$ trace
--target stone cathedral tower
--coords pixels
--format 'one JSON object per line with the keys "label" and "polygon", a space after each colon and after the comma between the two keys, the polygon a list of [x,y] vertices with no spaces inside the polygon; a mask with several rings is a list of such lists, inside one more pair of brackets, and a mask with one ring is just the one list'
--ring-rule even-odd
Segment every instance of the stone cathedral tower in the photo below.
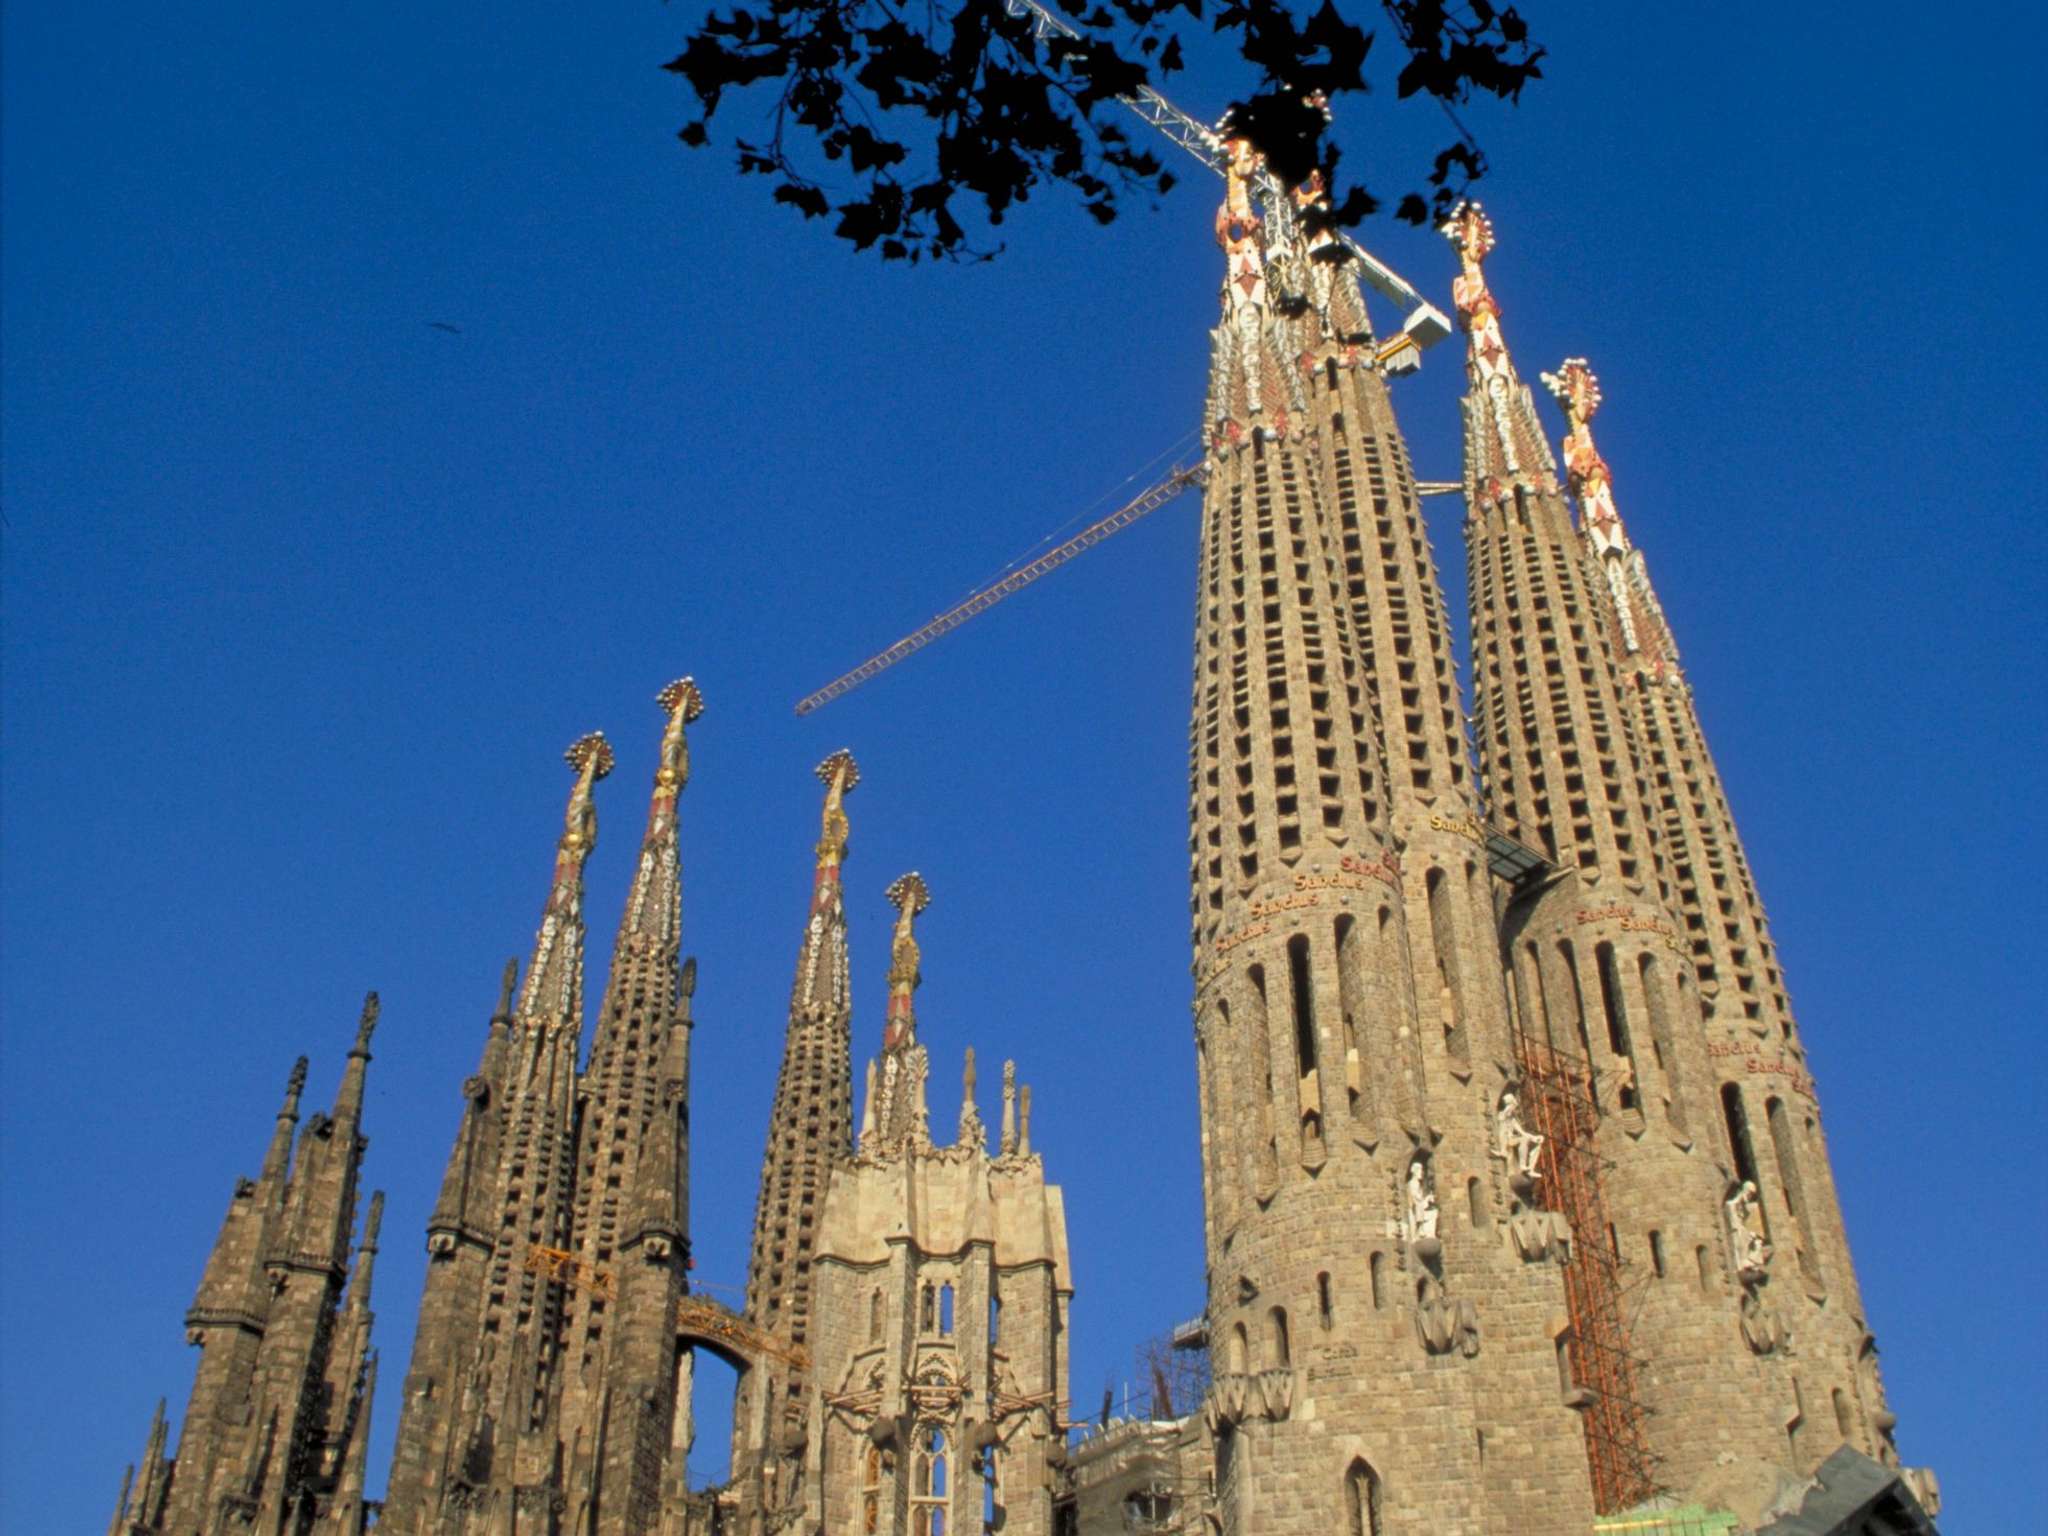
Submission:
{"label": "stone cathedral tower", "polygon": [[691,967],[679,965],[678,797],[689,776],[685,728],[703,707],[695,684],[683,679],[660,694],[666,721],[648,821],[587,1066],[578,1071],[583,1012],[583,869],[597,838],[592,790],[613,764],[603,736],[584,736],[567,753],[576,774],[539,935],[515,1006],[510,967],[477,1074],[464,1085],[465,1110],[428,1232],[430,1267],[400,1412],[398,1444],[380,1529],[417,1536],[573,1531],[580,1536],[659,1532],[681,1513],[688,1434],[686,1359],[675,1325],[687,1261],[687,1092]]}
{"label": "stone cathedral tower", "polygon": [[738,1536],[831,1531],[927,1536],[999,1526],[1010,1536],[1050,1536],[1064,1442],[1069,1276],[1063,1203],[1029,1144],[1029,1088],[1019,1091],[1006,1063],[1000,1141],[993,1157],[975,1099],[974,1054],[968,1049],[957,1135],[949,1146],[934,1142],[929,1119],[930,1054],[919,1038],[914,996],[922,975],[914,922],[931,900],[923,878],[909,873],[888,887],[895,918],[880,1054],[869,1063],[859,1139],[852,1130],[851,1003],[842,871],[850,837],[844,799],[860,778],[850,753],[836,751],[818,767],[827,797],[764,1160],[748,1280],[747,1351],[735,1404],[731,1493]]}
{"label": "stone cathedral tower", "polygon": [[1560,1381],[1556,1338],[1568,1325],[1559,1254],[1546,1226],[1520,1248],[1507,1237],[1520,1165],[1497,1156],[1499,1107],[1516,1078],[1476,804],[1466,768],[1444,616],[1408,465],[1350,276],[1314,256],[1294,219],[1270,229],[1252,209],[1252,159],[1238,146],[1218,230],[1228,260],[1223,323],[1215,332],[1198,599],[1192,797],[1197,1044],[1203,1124],[1216,1506],[1225,1532],[1584,1531],[1592,1520],[1576,1411]]}
{"label": "stone cathedral tower", "polygon": [[[1728,1282],[1736,1295],[1742,1340],[1764,1363],[1771,1399],[1795,1461],[1841,1441],[1896,1468],[1895,1418],[1886,1405],[1827,1156],[1814,1087],[1757,888],[1645,560],[1626,535],[1607,466],[1594,445],[1591,422],[1603,399],[1585,359],[1569,359],[1543,380],[1566,414],[1565,462],[1583,550],[1601,579],[1609,644],[1621,672],[1623,701],[1639,771],[1652,796],[1653,825],[1668,869],[1670,909],[1690,954],[1706,1034],[1713,1102],[1708,1108],[1728,1185],[1723,1215],[1733,1251]],[[1915,1468],[1908,1475],[1930,1508],[1939,1501],[1930,1475]]]}
{"label": "stone cathedral tower", "polygon": [[[971,1048],[951,1139],[934,1135],[919,926],[932,894],[915,872],[892,882],[887,993],[857,1123],[845,868],[858,766],[843,749],[818,765],[824,801],[764,1152],[741,1312],[689,1290],[689,1109],[694,961],[682,959],[678,813],[701,696],[688,678],[668,686],[648,817],[585,1056],[583,880],[613,749],[596,733],[568,749],[573,781],[530,965],[508,963],[425,1235],[429,1262],[409,1369],[396,1390],[397,1445],[380,1505],[366,1459],[377,1375],[369,1302],[383,1197],[356,1228],[372,993],[331,1112],[300,1117],[306,1062],[294,1069],[259,1176],[238,1184],[186,1321],[200,1360],[174,1455],[161,1407],[108,1531],[117,1536],[1110,1536],[1135,1530],[1253,1536],[1932,1531],[1933,1476],[1901,1467],[1820,1128],[1814,1088],[1757,891],[1667,622],[1591,434],[1601,391],[1582,359],[1543,377],[1568,419],[1562,480],[1486,276],[1495,231],[1475,204],[1448,221],[1467,364],[1464,482],[1478,769],[1474,775],[1442,589],[1387,382],[1410,343],[1375,343],[1352,268],[1330,259],[1317,186],[1283,195],[1244,144],[1231,143],[1217,234],[1227,259],[1205,416],[1203,480],[1190,755],[1191,942],[1207,1308],[1170,1337],[1208,1354],[1183,1391],[1155,1364],[1154,1416],[1087,1434],[1068,1401],[1071,1276],[1063,1198],[1032,1144],[1030,1091],[1004,1063],[998,1127],[983,1122]],[[738,1370],[728,1484],[689,1489],[695,1349]],[[1796,1506],[1816,1482],[1854,1524]]]}
{"label": "stone cathedral tower", "polygon": [[362,1129],[364,1090],[379,1000],[368,996],[332,1111],[299,1119],[308,1061],[295,1064],[258,1177],[239,1180],[186,1320],[188,1340],[202,1352],[174,1456],[169,1454],[163,1405],[151,1426],[139,1475],[125,1482],[110,1531],[116,1536],[173,1536],[233,1529],[300,1533],[304,1536],[359,1536],[364,1529],[367,1445],[378,1363],[370,1345],[370,1297],[383,1197],[372,1196],[349,1274],[359,1174],[368,1139]]}

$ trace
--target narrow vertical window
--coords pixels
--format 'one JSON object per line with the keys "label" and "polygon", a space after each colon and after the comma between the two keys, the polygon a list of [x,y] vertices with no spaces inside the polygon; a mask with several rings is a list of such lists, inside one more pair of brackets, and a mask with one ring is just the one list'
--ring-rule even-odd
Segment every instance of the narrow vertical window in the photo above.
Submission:
{"label": "narrow vertical window", "polygon": [[1284,1369],[1291,1365],[1291,1344],[1287,1314],[1283,1307],[1275,1306],[1270,1310],[1268,1326],[1269,1340],[1269,1357],[1271,1368]]}
{"label": "narrow vertical window", "polygon": [[1349,1536],[1382,1536],[1381,1489],[1378,1475],[1362,1457],[1353,1461],[1345,1476],[1345,1499]]}
{"label": "narrow vertical window", "polygon": [[949,1282],[941,1285],[939,1291],[939,1319],[938,1330],[940,1334],[950,1336],[954,1330],[954,1286]]}
{"label": "narrow vertical window", "polygon": [[1757,1182],[1757,1166],[1739,1085],[1729,1082],[1720,1089],[1725,1128],[1732,1158],[1739,1179],[1748,1182]]}
{"label": "narrow vertical window", "polygon": [[1666,1265],[1663,1238],[1661,1231],[1652,1228],[1648,1234],[1648,1245],[1654,1274],[1659,1280],[1666,1276]]}
{"label": "narrow vertical window", "polygon": [[884,1303],[882,1290],[878,1287],[871,1292],[870,1307],[870,1327],[869,1336],[871,1342],[879,1342],[882,1337],[884,1324]]}
{"label": "narrow vertical window", "polygon": [[1333,1325],[1333,1308],[1331,1278],[1328,1272],[1318,1273],[1317,1280],[1318,1306],[1320,1326],[1327,1331]]}
{"label": "narrow vertical window", "polygon": [[1371,1253],[1369,1261],[1369,1275],[1372,1303],[1375,1310],[1381,1310],[1384,1306],[1384,1255],[1378,1251]]}
{"label": "narrow vertical window", "polygon": [[1614,950],[1610,944],[1602,943],[1596,947],[1596,964],[1608,1041],[1611,1050],[1625,1068],[1617,1099],[1620,1109],[1639,1108],[1640,1094],[1636,1078],[1637,1072],[1615,960]]}

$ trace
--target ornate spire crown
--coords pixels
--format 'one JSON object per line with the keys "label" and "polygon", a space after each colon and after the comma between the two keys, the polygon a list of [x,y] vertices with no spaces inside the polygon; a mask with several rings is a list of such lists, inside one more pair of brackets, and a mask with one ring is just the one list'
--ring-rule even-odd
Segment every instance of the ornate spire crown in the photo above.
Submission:
{"label": "ornate spire crown", "polygon": [[1579,504],[1582,530],[1596,551],[1602,554],[1625,553],[1630,546],[1615,504],[1609,469],[1595,447],[1590,425],[1604,398],[1597,379],[1584,358],[1567,358],[1555,373],[1542,373],[1541,380],[1563,409],[1569,427],[1563,449],[1568,482]]}
{"label": "ornate spire crown", "polygon": [[888,887],[886,898],[899,910],[891,941],[891,965],[888,973],[889,997],[884,1036],[884,1052],[915,1043],[914,993],[921,980],[920,953],[914,934],[914,918],[929,906],[929,890],[920,874],[914,871],[901,876]]}
{"label": "ornate spire crown", "polygon": [[580,737],[564,754],[577,776],[567,806],[549,894],[519,1008],[520,1017],[554,1027],[578,1022],[581,997],[583,868],[597,840],[597,821],[593,800],[594,784],[610,774],[615,763],[611,747],[601,731]]}
{"label": "ornate spire crown", "polygon": [[858,766],[849,749],[842,748],[833,752],[816,767],[815,774],[828,787],[823,809],[820,839],[816,847],[816,866],[820,886],[828,874],[835,879],[846,854],[849,835],[849,824],[843,808],[844,796],[858,785],[860,778]]}
{"label": "ornate spire crown", "polygon": [[1557,490],[1554,462],[1526,387],[1517,376],[1500,327],[1501,308],[1487,284],[1481,265],[1497,244],[1493,225],[1478,203],[1462,201],[1439,229],[1460,253],[1462,271],[1453,283],[1453,299],[1468,337],[1468,388],[1465,405],[1468,494],[1481,492],[1496,502],[1518,484],[1544,493]]}

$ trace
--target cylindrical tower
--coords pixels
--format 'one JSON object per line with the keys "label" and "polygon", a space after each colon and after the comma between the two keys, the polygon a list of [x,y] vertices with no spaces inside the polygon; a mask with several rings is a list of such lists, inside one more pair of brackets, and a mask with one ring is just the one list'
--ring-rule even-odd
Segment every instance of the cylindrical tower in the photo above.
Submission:
{"label": "cylindrical tower", "polygon": [[1559,1380],[1555,1340],[1566,1324],[1555,1242],[1516,1247],[1510,1227],[1516,1164],[1494,1154],[1497,1104],[1512,1080],[1484,872],[1479,867],[1450,664],[1406,465],[1350,277],[1313,258],[1290,206],[1253,207],[1255,160],[1235,144],[1218,232],[1230,263],[1213,351],[1191,749],[1195,1001],[1214,1382],[1207,1408],[1224,1530],[1258,1534],[1404,1528],[1583,1532],[1592,1518],[1575,1413]]}

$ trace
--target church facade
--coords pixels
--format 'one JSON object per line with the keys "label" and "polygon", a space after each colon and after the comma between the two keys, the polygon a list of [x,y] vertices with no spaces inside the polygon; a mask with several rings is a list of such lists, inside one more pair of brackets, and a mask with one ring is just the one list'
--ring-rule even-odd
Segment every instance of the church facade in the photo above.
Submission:
{"label": "church facade", "polygon": [[[701,694],[688,678],[662,690],[660,756],[609,974],[585,1036],[583,879],[612,748],[595,734],[570,747],[572,786],[531,959],[506,969],[424,1237],[430,1269],[405,1374],[381,1382],[398,1447],[375,1498],[367,1431],[380,1384],[369,1303],[382,1197],[358,1210],[373,995],[332,1110],[303,1116],[295,1068],[257,1177],[238,1183],[185,1324],[200,1361],[174,1446],[161,1411],[121,1492],[109,1536],[940,1536],[1211,1532],[1239,1536],[1764,1531],[1808,1494],[1862,1478],[1897,1529],[1932,1529],[1934,1478],[1901,1465],[1797,1028],[1762,907],[1662,609],[1591,431],[1602,394],[1584,359],[1541,376],[1567,416],[1561,473],[1485,278],[1496,234],[1472,204],[1448,222],[1469,380],[1463,407],[1473,696],[1467,713],[1417,484],[1388,393],[1404,340],[1374,338],[1353,274],[1321,248],[1315,191],[1260,201],[1252,152],[1233,143],[1218,233],[1226,267],[1208,391],[1190,753],[1190,915],[1208,1307],[1176,1342],[1207,1357],[1199,1399],[1079,1424],[1067,1387],[1072,1282],[1062,1197],[1031,1137],[1029,1088],[1005,1062],[990,1124],[969,1048],[956,1124],[935,1132],[916,1002],[924,879],[900,876],[881,1030],[856,1052],[845,911],[854,756],[832,754],[765,1147],[744,1304],[728,1309],[689,1286],[691,962],[682,948],[678,830]],[[696,1351],[739,1368],[729,1483],[688,1487]]]}

